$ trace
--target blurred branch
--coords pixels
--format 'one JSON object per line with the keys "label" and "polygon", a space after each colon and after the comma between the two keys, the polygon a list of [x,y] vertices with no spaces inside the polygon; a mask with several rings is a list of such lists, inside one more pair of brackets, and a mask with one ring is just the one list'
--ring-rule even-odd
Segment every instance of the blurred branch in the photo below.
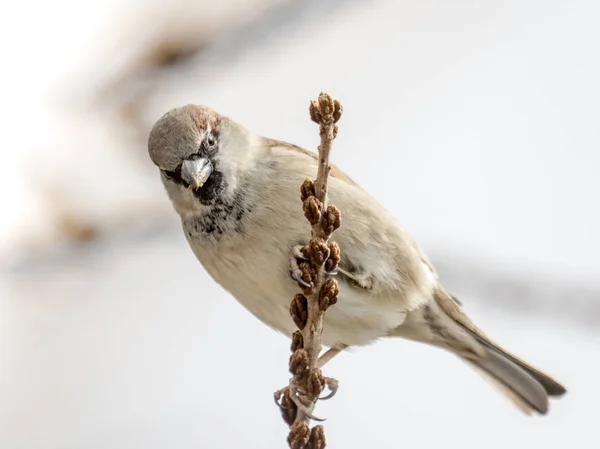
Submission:
{"label": "blurred branch", "polygon": [[179,22],[178,16],[161,19],[172,22],[162,23],[157,36],[147,42],[140,43],[135,35],[120,41],[119,45],[129,42],[137,45],[135,58],[120,72],[108,78],[98,90],[92,101],[92,106],[108,107],[115,110],[120,120],[120,132],[135,141],[145,141],[150,124],[145,122],[144,112],[153,95],[163,87],[166,73],[193,71],[195,77],[202,76],[205,68],[210,68],[211,73],[221,65],[230,63],[253,47],[263,45],[279,32],[289,33],[301,28],[316,19],[327,17],[333,10],[341,7],[348,8],[352,2],[339,0],[285,0],[281,1],[261,0],[256,8],[259,12],[237,20],[225,21],[211,33],[199,32],[205,29],[205,22],[211,18],[200,14],[196,22],[188,20],[183,27]]}
{"label": "blurred branch", "polygon": [[[566,277],[541,273],[537,274],[528,272],[520,274],[506,270],[502,265],[491,261],[469,260],[463,256],[428,251],[446,287],[468,306],[491,306],[521,314],[552,319],[562,323],[597,330],[600,326],[600,283],[573,280]],[[108,234],[103,234],[87,244],[59,246],[49,251],[23,251],[20,258],[10,263],[0,259],[0,272],[17,277],[34,277],[47,270],[48,266],[58,269],[76,264],[82,268],[89,266],[92,270],[97,262],[95,252],[90,250],[90,246],[101,252],[114,252],[132,251],[145,244],[151,239],[167,239],[177,245],[180,239],[180,228],[168,222],[154,219],[145,220],[146,226],[121,227]]]}
{"label": "blurred branch", "polygon": [[598,328],[600,324],[600,282],[578,281],[567,277],[541,273],[523,272],[515,272],[497,261],[488,261],[470,260],[464,257],[456,261],[456,255],[437,254],[433,253],[432,259],[446,287],[459,298],[468,296],[469,300],[466,306],[478,304],[513,310],[523,314],[540,315],[557,319],[564,323],[566,319],[577,325]]}

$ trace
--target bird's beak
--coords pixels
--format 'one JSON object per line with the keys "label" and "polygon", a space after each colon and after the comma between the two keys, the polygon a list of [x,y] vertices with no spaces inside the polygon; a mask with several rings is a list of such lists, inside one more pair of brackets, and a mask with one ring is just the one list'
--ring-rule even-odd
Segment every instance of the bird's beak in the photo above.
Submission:
{"label": "bird's beak", "polygon": [[184,160],[181,170],[181,177],[189,184],[189,188],[195,190],[202,187],[213,171],[213,164],[206,158],[197,158],[199,159]]}

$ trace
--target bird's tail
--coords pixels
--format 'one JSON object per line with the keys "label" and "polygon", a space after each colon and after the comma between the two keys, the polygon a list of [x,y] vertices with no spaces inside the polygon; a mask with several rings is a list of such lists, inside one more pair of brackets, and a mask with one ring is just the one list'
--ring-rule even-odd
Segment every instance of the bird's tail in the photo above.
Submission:
{"label": "bird's tail", "polygon": [[484,356],[475,358],[461,357],[476,369],[487,380],[504,394],[524,412],[528,414],[535,412],[545,415],[548,411],[548,397],[560,397],[567,391],[564,387],[549,376],[516,357],[500,347],[488,338],[473,334],[476,339],[483,347]]}
{"label": "bird's tail", "polygon": [[560,397],[567,391],[564,387],[549,376],[521,360],[498,345],[477,328],[462,311],[458,301],[443,292],[438,292],[434,301],[423,308],[410,313],[404,323],[392,333],[396,335],[430,344],[450,350],[476,369],[487,380],[504,394],[523,411],[528,414],[537,413],[544,414],[548,413],[548,397]]}

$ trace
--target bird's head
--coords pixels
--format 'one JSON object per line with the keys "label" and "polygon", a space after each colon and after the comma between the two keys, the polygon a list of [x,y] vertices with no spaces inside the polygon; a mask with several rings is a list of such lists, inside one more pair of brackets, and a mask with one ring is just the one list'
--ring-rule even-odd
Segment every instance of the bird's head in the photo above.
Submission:
{"label": "bird's head", "polygon": [[155,123],[149,135],[148,149],[151,160],[160,170],[163,182],[172,200],[186,203],[199,202],[203,205],[212,205],[219,197],[230,195],[238,185],[241,179],[254,163],[254,152],[258,139],[240,125],[207,107],[194,105],[187,105],[169,111]]}

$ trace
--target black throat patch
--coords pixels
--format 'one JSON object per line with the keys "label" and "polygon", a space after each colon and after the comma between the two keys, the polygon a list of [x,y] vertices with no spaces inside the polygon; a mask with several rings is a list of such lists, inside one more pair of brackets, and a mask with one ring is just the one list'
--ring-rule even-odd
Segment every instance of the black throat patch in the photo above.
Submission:
{"label": "black throat patch", "polygon": [[227,187],[227,183],[224,178],[223,173],[217,170],[214,170],[201,188],[192,191],[194,196],[197,198],[202,205],[209,206],[216,204],[221,198],[223,193]]}
{"label": "black throat patch", "polygon": [[251,205],[247,200],[244,185],[238,186],[232,194],[227,194],[227,184],[221,172],[215,171],[211,175],[203,187],[194,191],[193,194],[204,207],[204,212],[200,215],[187,219],[184,224],[185,230],[189,238],[210,238],[219,240],[223,235],[243,233],[244,221],[252,211]]}

